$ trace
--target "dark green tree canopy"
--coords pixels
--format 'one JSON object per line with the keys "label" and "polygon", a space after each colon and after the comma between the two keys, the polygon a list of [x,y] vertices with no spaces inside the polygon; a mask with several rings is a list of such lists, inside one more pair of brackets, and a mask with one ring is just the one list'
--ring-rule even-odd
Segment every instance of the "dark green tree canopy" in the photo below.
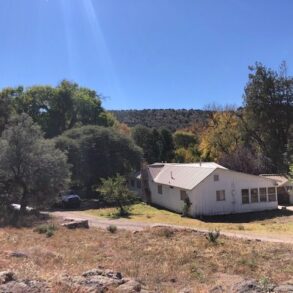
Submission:
{"label": "dark green tree canopy", "polygon": [[245,88],[244,103],[244,120],[248,136],[254,140],[259,146],[264,155],[271,160],[271,172],[284,172],[288,171],[288,158],[283,157],[286,153],[289,140],[290,130],[293,124],[293,78],[286,75],[286,67],[283,63],[279,73],[257,62],[255,66],[250,67],[251,72],[249,75],[249,80]]}
{"label": "dark green tree canopy", "polygon": [[134,127],[132,131],[132,137],[135,143],[143,149],[144,155],[145,160],[149,163],[159,162],[164,161],[171,161],[174,156],[174,147],[173,138],[171,132],[166,129],[161,129],[157,130],[156,128],[151,129],[141,125],[137,125],[139,126]]}
{"label": "dark green tree canopy", "polygon": [[[12,110],[19,114],[26,113],[32,117],[34,121],[39,124],[44,132],[46,137],[50,138],[59,135],[63,132],[76,126],[87,125],[113,126],[115,120],[112,115],[104,111],[101,105],[101,97],[93,90],[78,86],[78,84],[64,80],[57,87],[47,86],[35,86],[25,89],[21,87],[14,89],[5,89],[0,92],[0,114],[5,113],[9,114]],[[1,129],[1,120],[0,127]]]}
{"label": "dark green tree canopy", "polygon": [[124,175],[128,174],[132,169],[136,170],[140,168],[140,163],[142,155],[140,148],[137,147],[132,140],[122,135],[111,128],[107,128],[98,126],[84,126],[79,128],[75,128],[67,131],[60,136],[56,138],[56,145],[62,150],[67,152],[69,161],[73,165],[72,172],[72,184],[78,188],[85,187],[85,191],[89,194],[93,191],[93,187],[98,183],[101,178],[111,177],[118,173]]}
{"label": "dark green tree canopy", "polygon": [[6,88],[1,91],[0,92],[0,134],[1,134],[9,120],[11,115],[15,114],[15,109],[13,103],[14,99],[20,95],[21,95],[23,91],[23,87],[20,87],[16,88]]}
{"label": "dark green tree canopy", "polygon": [[22,115],[13,119],[3,133],[0,140],[0,172],[1,194],[5,194],[14,202],[21,204],[21,210],[23,211],[27,205],[40,206],[55,199],[59,192],[65,188],[69,180],[69,168],[65,154],[56,148],[53,142],[44,139],[39,126],[26,114]]}
{"label": "dark green tree canopy", "polygon": [[180,147],[187,148],[193,146],[196,144],[197,144],[197,138],[193,133],[184,131],[176,131],[173,136],[174,137],[174,141],[176,148],[182,148]]}

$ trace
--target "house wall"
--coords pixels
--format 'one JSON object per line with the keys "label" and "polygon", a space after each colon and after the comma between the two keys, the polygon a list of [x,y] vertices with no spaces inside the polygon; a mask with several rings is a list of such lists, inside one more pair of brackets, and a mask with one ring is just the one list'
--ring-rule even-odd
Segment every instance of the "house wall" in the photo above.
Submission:
{"label": "house wall", "polygon": [[[186,190],[186,191],[191,203],[189,214],[194,217],[202,215],[215,215],[259,211],[277,209],[278,205],[277,200],[273,202],[263,202],[251,203],[251,195],[249,195],[250,200],[250,204],[242,204],[242,200],[241,189],[246,189],[266,187],[275,187],[273,182],[264,178],[222,169],[217,169],[212,173],[208,177],[192,190]],[[172,188],[167,185],[162,185],[162,194],[158,194],[158,184],[149,179],[149,187],[151,194],[151,202],[155,204],[177,212],[181,213],[185,202],[181,200],[180,191],[181,189],[174,187]],[[218,190],[225,190],[225,201],[217,201],[216,192]],[[219,181],[214,181],[214,174],[219,175]]]}
{"label": "house wall", "polygon": [[[259,176],[255,176],[223,169],[217,169],[192,191],[193,197],[195,200],[194,205],[192,205],[192,213],[194,216],[203,215],[214,215],[236,213],[250,212],[268,210],[277,209],[278,207],[277,196],[275,201],[271,202],[267,200],[266,202],[260,202],[259,198],[260,194],[258,192],[258,202],[254,203],[251,202],[250,188],[262,188],[275,187],[275,193],[276,189],[274,182],[265,179]],[[249,189],[249,204],[242,204],[242,196],[241,189]],[[216,190],[225,190],[225,201],[217,201],[216,194]],[[214,181],[214,175],[216,174],[220,176],[218,181]]]}
{"label": "house wall", "polygon": [[[166,185],[162,185],[162,194],[158,194],[158,184],[152,181],[149,182],[149,186],[151,193],[151,201],[152,203],[165,208],[181,213],[184,205],[184,201],[182,199],[181,201],[180,192],[181,189],[175,187],[171,188],[171,187]],[[191,196],[193,196],[191,191],[186,190],[187,194],[191,200]]]}

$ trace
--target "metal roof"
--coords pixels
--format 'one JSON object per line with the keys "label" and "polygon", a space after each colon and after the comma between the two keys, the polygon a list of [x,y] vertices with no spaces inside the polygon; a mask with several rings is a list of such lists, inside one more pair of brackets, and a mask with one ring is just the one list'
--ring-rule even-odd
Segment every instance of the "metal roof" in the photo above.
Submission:
{"label": "metal roof", "polygon": [[154,182],[161,184],[168,185],[188,190],[191,190],[202,181],[212,173],[217,167],[212,168],[210,167],[202,167],[204,166],[199,167],[189,164],[165,164],[161,169],[154,179]]}
{"label": "metal roof", "polygon": [[274,182],[275,180],[278,186],[282,186],[288,183],[289,183],[289,180],[286,176],[278,174],[262,174],[259,176],[274,180]]}
{"label": "metal roof", "polygon": [[226,168],[225,167],[214,162],[198,162],[196,163],[183,163],[181,164],[175,163],[171,165],[186,166],[198,167],[209,168],[215,168],[228,169]]}
{"label": "metal roof", "polygon": [[151,178],[154,180],[154,179],[160,172],[163,169],[164,165],[165,164],[160,164],[154,163],[156,164],[149,165],[148,168]]}

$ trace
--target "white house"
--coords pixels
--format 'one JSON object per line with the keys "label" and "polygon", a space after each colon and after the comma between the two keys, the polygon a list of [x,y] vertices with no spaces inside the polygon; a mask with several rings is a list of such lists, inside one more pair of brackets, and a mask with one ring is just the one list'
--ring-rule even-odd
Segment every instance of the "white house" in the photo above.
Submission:
{"label": "white house", "polygon": [[276,193],[276,181],[272,179],[238,172],[227,169],[215,163],[194,163],[188,164],[166,163],[155,163],[147,167],[146,173],[148,184],[144,191],[148,201],[152,203],[177,212],[181,213],[187,196],[191,204],[188,212],[190,216],[195,217],[199,216],[251,212],[277,209],[278,205]]}

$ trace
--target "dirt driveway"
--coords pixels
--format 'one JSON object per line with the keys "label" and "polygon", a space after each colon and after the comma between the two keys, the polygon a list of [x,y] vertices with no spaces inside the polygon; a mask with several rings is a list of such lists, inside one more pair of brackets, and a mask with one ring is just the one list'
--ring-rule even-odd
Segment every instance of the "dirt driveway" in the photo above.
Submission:
{"label": "dirt driveway", "polygon": [[[82,212],[78,211],[57,211],[55,212],[51,212],[50,215],[62,221],[67,218],[77,220],[81,219],[85,219],[89,221],[89,226],[93,227],[105,229],[110,225],[116,225],[120,229],[124,229],[134,231],[142,230],[148,228],[157,227],[159,226],[170,227],[178,229],[190,229],[196,231],[205,233],[210,232],[206,229],[193,228],[182,226],[173,225],[158,223],[153,224],[147,223],[130,221],[126,219],[105,219],[105,218],[88,215],[86,215]],[[221,234],[228,237],[232,237],[249,240],[264,241],[269,242],[282,243],[286,243],[293,244],[293,237],[291,236],[281,235],[277,237],[269,235],[257,235],[252,233],[244,232],[235,232],[221,231]]]}

